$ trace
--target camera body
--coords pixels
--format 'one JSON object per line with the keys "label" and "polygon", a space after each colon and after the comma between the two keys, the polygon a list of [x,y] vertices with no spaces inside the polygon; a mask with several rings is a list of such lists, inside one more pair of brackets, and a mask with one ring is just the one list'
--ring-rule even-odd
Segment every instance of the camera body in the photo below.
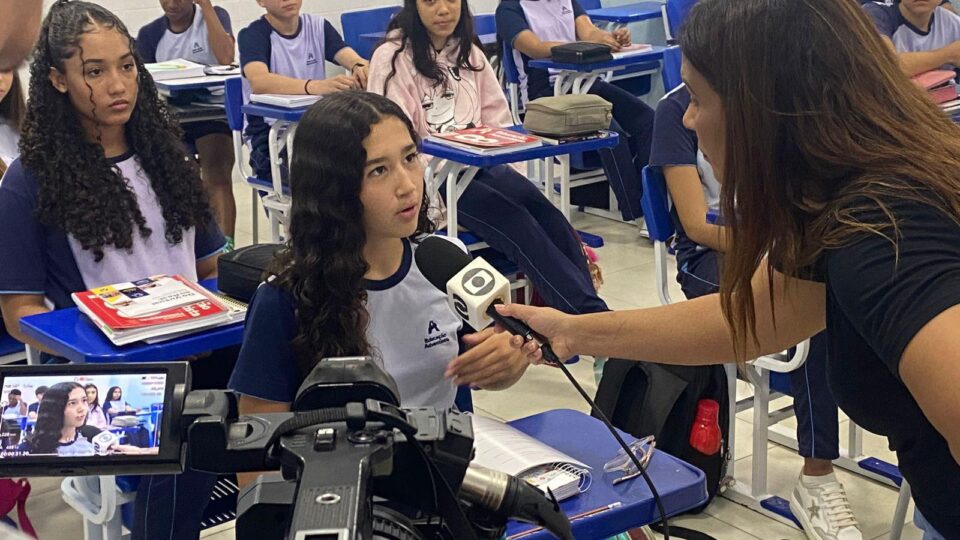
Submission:
{"label": "camera body", "polygon": [[[186,467],[211,473],[267,472],[239,494],[237,539],[362,540],[381,538],[492,539],[501,537],[509,518],[538,523],[562,538],[572,538],[569,522],[555,502],[516,478],[472,464],[473,432],[469,414],[428,408],[401,409],[394,380],[370,357],[323,359],[300,387],[292,412],[239,416],[237,397],[232,392],[215,390],[191,391],[188,363],[88,365],[2,366],[0,372],[4,394],[15,388],[27,394],[48,384],[35,425],[19,418],[20,432],[0,433],[0,476],[21,476],[127,474],[164,474],[180,472]],[[138,411],[146,408],[144,426],[107,426],[103,429],[74,425],[84,417],[76,403],[89,387],[108,387],[145,401],[134,403]],[[60,447],[43,445],[43,436],[56,432]],[[72,434],[75,442],[64,444],[65,434]]]}

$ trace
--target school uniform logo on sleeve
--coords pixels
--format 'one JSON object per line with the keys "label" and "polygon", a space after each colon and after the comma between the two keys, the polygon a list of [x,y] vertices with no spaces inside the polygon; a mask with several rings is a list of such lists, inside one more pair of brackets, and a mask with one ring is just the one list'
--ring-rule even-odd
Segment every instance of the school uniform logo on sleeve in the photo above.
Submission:
{"label": "school uniform logo on sleeve", "polygon": [[451,342],[446,332],[441,331],[436,321],[430,319],[428,326],[427,335],[424,339],[424,348],[429,349],[436,346],[445,344]]}
{"label": "school uniform logo on sleeve", "polygon": [[309,52],[307,58],[306,65],[309,66],[317,64],[317,60],[314,54],[315,53]]}
{"label": "school uniform logo on sleeve", "polygon": [[199,54],[205,51],[204,47],[199,43],[200,42],[195,41],[192,50],[193,54]]}

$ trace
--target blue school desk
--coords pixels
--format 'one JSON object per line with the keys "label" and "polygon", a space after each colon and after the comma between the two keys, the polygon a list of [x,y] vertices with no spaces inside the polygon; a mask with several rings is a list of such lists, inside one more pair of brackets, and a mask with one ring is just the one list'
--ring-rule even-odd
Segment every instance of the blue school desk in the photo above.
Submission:
{"label": "blue school desk", "polygon": [[646,1],[611,7],[607,7],[587,10],[588,16],[595,22],[600,22],[607,23],[608,30],[611,30],[623,27],[631,23],[660,18],[662,17],[662,13],[663,3],[652,1]]}
{"label": "blue school desk", "polygon": [[597,79],[610,73],[622,70],[632,66],[662,60],[665,47],[661,46],[653,46],[649,51],[640,52],[619,57],[607,62],[584,64],[578,64],[555,62],[550,59],[539,59],[530,61],[529,66],[533,68],[553,70],[557,74],[554,83],[554,95],[575,94],[586,94]]}
{"label": "blue school desk", "polygon": [[[584,540],[608,538],[627,530],[658,521],[660,516],[649,488],[641,476],[614,486],[611,480],[617,476],[603,473],[603,464],[615,456],[620,447],[600,421],[578,411],[562,409],[553,410],[510,422],[511,426],[577,459],[591,467],[592,483],[586,492],[561,502],[561,508],[570,517],[619,503],[616,507],[579,519],[572,519],[573,537]],[[703,504],[707,498],[705,477],[702,471],[664,452],[655,451],[647,471],[660,496],[667,515],[675,515]],[[530,524],[511,522],[507,530],[507,540],[535,528]],[[553,538],[552,534],[542,531],[522,536],[523,540],[536,540]],[[634,438],[621,432],[627,444],[634,442]]]}
{"label": "blue school desk", "polygon": [[[456,204],[480,169],[513,163],[538,160],[543,160],[545,170],[544,177],[551,180],[544,182],[544,194],[548,199],[552,199],[554,157],[560,161],[560,208],[569,221],[570,195],[570,178],[569,155],[573,153],[585,152],[614,147],[618,144],[618,135],[612,132],[608,138],[558,145],[544,145],[534,148],[496,155],[481,155],[434,142],[428,139],[423,142],[422,149],[423,153],[432,157],[425,175],[429,182],[428,189],[437,190],[442,182],[446,182],[447,220],[447,231],[457,231],[457,219]],[[519,131],[523,131],[521,127],[514,127]]]}
{"label": "blue school desk", "polygon": [[179,79],[173,79],[162,81],[155,81],[155,85],[161,94],[176,98],[184,93],[199,90],[222,91],[227,79],[239,77],[237,74],[230,76],[208,76]]}
{"label": "blue school desk", "polygon": [[[115,346],[76,306],[22,318],[20,322],[21,330],[28,336],[59,355],[73,362],[103,363],[108,362],[157,362],[170,361],[229,346],[241,344],[244,326],[242,321],[154,344],[140,342],[124,346]],[[216,278],[200,282],[205,288],[216,290]]]}

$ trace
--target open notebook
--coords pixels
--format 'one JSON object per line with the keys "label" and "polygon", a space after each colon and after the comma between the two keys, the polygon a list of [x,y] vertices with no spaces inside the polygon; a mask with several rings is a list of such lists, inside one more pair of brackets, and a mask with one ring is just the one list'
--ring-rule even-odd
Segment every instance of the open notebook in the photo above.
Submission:
{"label": "open notebook", "polygon": [[559,501],[588,490],[591,480],[591,474],[588,466],[566,454],[555,449],[504,423],[486,417],[472,415],[476,452],[473,462],[490,469],[498,470],[525,480],[545,493],[550,489]]}

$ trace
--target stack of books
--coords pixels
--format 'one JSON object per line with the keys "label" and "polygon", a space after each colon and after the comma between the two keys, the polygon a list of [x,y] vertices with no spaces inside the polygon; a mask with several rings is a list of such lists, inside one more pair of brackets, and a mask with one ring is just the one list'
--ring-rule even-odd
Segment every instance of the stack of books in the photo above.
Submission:
{"label": "stack of books", "polygon": [[77,306],[106,336],[112,343],[119,346],[141,341],[153,343],[170,339],[202,330],[242,321],[246,313],[246,304],[209,291],[179,275],[172,276],[158,275],[136,281],[120,283],[73,293],[72,298]]}
{"label": "stack of books", "polygon": [[170,61],[155,63],[149,63],[145,65],[147,70],[155,81],[162,81],[178,79],[201,77],[205,76],[205,72],[206,66],[183,59],[170,60]]}
{"label": "stack of books", "polygon": [[519,132],[501,128],[485,127],[475,127],[431,135],[428,140],[435,143],[481,155],[495,155],[518,151],[542,146],[543,142],[539,137]]}
{"label": "stack of books", "polygon": [[932,70],[913,76],[912,81],[918,86],[926,90],[933,101],[938,104],[948,112],[952,112],[960,108],[960,100],[958,100],[958,88],[956,82],[956,73],[951,70]]}

